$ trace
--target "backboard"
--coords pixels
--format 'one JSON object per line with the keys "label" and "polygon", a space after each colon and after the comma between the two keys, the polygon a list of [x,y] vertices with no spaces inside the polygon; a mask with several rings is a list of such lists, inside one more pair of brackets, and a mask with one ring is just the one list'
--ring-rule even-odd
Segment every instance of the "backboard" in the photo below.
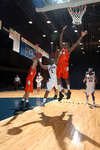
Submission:
{"label": "backboard", "polygon": [[100,2],[100,0],[32,0],[32,1],[36,7],[36,11],[39,12],[44,12],[53,10],[65,8],[72,7],[76,7],[81,5],[94,3],[99,2]]}

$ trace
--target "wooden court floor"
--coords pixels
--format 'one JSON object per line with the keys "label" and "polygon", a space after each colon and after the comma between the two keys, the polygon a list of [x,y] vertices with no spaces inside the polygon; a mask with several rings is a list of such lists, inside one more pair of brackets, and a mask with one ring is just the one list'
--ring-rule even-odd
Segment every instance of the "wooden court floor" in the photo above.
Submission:
{"label": "wooden court floor", "polygon": [[[84,104],[86,99],[85,96],[85,90],[70,90],[72,91],[72,95],[70,100],[63,99],[61,103],[60,103],[56,100],[48,103],[43,107],[37,107],[34,109],[26,112],[17,116],[14,116],[0,122],[0,150],[90,150],[88,149],[95,150],[100,150],[100,90],[96,90],[95,93],[96,101],[96,105],[95,109],[92,105],[93,104],[92,99],[91,97],[90,97],[88,106]],[[24,92],[25,91],[18,91],[14,92],[1,92],[0,94],[0,98],[3,97],[22,97]],[[37,96],[43,97],[45,90],[41,90],[41,91],[40,95],[37,95],[36,89],[33,94],[29,95],[32,97],[39,97]],[[53,91],[52,90],[48,97],[53,97],[54,95]]]}

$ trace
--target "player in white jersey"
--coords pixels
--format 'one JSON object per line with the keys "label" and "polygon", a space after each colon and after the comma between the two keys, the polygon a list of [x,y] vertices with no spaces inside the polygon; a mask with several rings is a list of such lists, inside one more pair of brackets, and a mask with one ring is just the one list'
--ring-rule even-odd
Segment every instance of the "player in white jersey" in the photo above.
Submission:
{"label": "player in white jersey", "polygon": [[41,83],[43,79],[43,78],[40,74],[39,72],[37,78],[36,76],[37,88],[37,94],[39,94],[41,89]]}
{"label": "player in white jersey", "polygon": [[48,95],[53,87],[56,87],[54,88],[58,89],[57,82],[56,70],[57,66],[56,67],[55,60],[53,59],[48,59],[48,61],[49,65],[44,65],[39,61],[40,66],[44,69],[47,70],[48,70],[50,78],[49,78],[46,86],[46,90],[43,101],[43,106],[45,106],[46,98],[47,100]]}
{"label": "player in white jersey", "polygon": [[83,81],[84,82],[86,82],[86,100],[85,104],[89,103],[88,102],[89,95],[92,95],[93,103],[93,107],[95,107],[95,95],[94,97],[95,86],[97,83],[98,82],[97,79],[96,75],[92,73],[92,68],[89,68],[88,71],[90,73],[86,75]]}

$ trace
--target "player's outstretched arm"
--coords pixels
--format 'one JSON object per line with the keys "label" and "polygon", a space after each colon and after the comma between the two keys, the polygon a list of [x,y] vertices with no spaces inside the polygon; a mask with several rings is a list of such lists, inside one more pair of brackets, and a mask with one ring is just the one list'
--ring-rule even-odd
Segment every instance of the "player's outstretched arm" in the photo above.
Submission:
{"label": "player's outstretched arm", "polygon": [[35,47],[36,52],[35,52],[36,54],[39,48],[39,44],[36,44]]}
{"label": "player's outstretched arm", "polygon": [[48,70],[48,68],[45,64],[44,66],[39,60],[39,63],[41,67],[42,68],[46,70]]}
{"label": "player's outstretched arm", "polygon": [[33,58],[32,56],[31,58],[33,62],[31,66],[32,68],[33,70],[37,65],[36,57]]}
{"label": "player's outstretched arm", "polygon": [[58,65],[59,60],[60,56],[60,52],[58,52],[57,58],[55,62],[56,65]]}
{"label": "player's outstretched arm", "polygon": [[65,28],[66,30],[67,25],[63,27],[60,37],[60,47],[63,48],[63,35]]}
{"label": "player's outstretched arm", "polygon": [[78,45],[81,41],[83,37],[87,34],[88,34],[87,30],[84,31],[81,31],[81,36],[80,37],[75,44],[71,47],[70,47],[68,51],[69,51],[70,54]]}

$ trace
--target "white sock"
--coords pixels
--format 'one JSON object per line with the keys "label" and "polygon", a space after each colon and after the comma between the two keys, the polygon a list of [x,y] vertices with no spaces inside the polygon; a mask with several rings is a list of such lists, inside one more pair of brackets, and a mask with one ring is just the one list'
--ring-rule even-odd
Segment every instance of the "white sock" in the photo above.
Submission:
{"label": "white sock", "polygon": [[30,101],[28,100],[26,100],[26,103]]}
{"label": "white sock", "polygon": [[43,101],[44,104],[46,102],[46,98],[44,98]]}
{"label": "white sock", "polygon": [[21,100],[24,101],[24,99]]}
{"label": "white sock", "polygon": [[67,85],[67,89],[70,90],[70,85]]}
{"label": "white sock", "polygon": [[61,88],[62,89],[60,84],[59,86],[58,84],[58,88],[59,92],[61,92]]}

